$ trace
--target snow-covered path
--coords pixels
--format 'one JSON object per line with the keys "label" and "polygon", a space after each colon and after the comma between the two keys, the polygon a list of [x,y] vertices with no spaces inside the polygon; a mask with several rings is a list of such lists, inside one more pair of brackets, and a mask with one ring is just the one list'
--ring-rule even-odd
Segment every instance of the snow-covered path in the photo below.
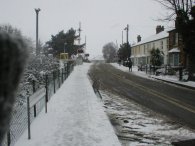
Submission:
{"label": "snow-covered path", "polygon": [[89,80],[87,74],[90,64],[84,64],[80,66],[76,66],[72,73],[62,86],[57,92],[51,99],[48,104],[48,112],[46,115],[43,110],[41,114],[35,119],[31,125],[31,140],[27,140],[27,131],[25,131],[23,135],[15,145],[16,146],[119,146],[120,142],[115,134],[110,122],[104,111],[103,106],[101,102],[94,93]]}

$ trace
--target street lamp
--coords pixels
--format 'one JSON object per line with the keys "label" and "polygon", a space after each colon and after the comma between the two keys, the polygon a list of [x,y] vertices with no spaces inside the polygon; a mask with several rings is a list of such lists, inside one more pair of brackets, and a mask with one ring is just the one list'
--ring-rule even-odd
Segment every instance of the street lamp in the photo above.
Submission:
{"label": "street lamp", "polygon": [[39,11],[42,9],[38,8],[36,10],[35,8],[36,16],[36,54],[37,56],[40,52],[39,51],[41,50],[38,50],[38,17]]}

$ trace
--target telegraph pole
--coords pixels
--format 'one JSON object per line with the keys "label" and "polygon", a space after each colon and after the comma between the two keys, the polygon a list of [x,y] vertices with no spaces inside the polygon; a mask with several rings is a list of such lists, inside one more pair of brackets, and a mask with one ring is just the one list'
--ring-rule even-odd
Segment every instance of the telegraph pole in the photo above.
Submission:
{"label": "telegraph pole", "polygon": [[[129,47],[128,35],[129,31],[129,25],[127,23],[127,28],[126,26],[124,30],[126,30],[126,38],[127,40],[126,41],[128,50],[129,49],[132,49],[130,48]],[[131,50],[130,51],[130,55],[129,58],[131,55]]]}
{"label": "telegraph pole", "polygon": [[86,46],[87,44],[86,45],[87,41],[86,39],[87,39],[85,35],[85,53],[86,51]]}
{"label": "telegraph pole", "polygon": [[81,30],[82,32],[81,27],[81,22],[79,22],[79,28],[78,30],[79,34],[78,43],[80,46],[81,36]]}
{"label": "telegraph pole", "polygon": [[118,51],[118,43],[116,39],[116,45]]}
{"label": "telegraph pole", "polygon": [[122,46],[123,44],[123,30],[122,32]]}
{"label": "telegraph pole", "polygon": [[128,39],[129,26],[127,23],[127,28],[126,26],[124,30],[126,30],[126,33],[127,37],[126,35],[127,42],[125,43],[129,44]]}
{"label": "telegraph pole", "polygon": [[42,9],[39,8],[37,9],[35,9],[36,15],[36,54],[37,56],[40,52],[40,51],[38,47],[39,47],[38,44],[38,17],[39,11]]}

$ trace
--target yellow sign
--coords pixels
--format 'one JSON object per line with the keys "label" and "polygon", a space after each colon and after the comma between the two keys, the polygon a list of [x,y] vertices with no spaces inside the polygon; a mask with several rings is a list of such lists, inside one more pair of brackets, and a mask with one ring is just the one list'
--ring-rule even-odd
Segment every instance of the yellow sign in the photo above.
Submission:
{"label": "yellow sign", "polygon": [[68,53],[60,53],[60,60],[68,60]]}

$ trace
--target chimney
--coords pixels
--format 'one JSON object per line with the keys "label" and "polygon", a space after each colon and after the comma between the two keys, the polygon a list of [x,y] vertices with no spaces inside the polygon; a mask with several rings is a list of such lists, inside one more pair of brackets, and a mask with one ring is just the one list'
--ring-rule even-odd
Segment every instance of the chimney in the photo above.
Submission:
{"label": "chimney", "polygon": [[139,34],[137,37],[137,42],[141,42],[141,36]]}
{"label": "chimney", "polygon": [[156,28],[156,34],[160,33],[160,32],[164,31],[164,26],[158,25]]}

